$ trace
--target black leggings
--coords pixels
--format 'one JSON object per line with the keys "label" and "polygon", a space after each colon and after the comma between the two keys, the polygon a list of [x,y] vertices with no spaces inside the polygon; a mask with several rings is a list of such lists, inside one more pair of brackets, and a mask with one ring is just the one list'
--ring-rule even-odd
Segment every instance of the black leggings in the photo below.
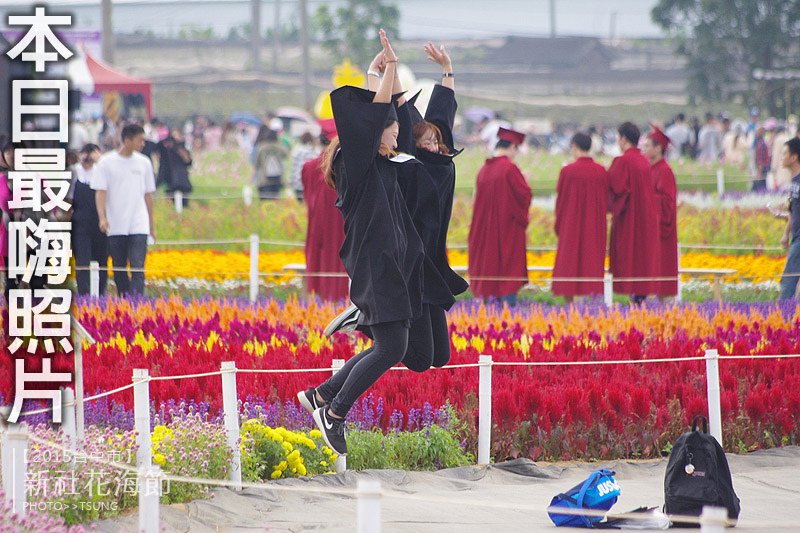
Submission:
{"label": "black leggings", "polygon": [[408,346],[409,330],[405,321],[399,321],[371,325],[370,329],[374,339],[374,345],[349,359],[341,369],[329,379],[317,388],[318,393],[325,401],[330,403],[330,411],[338,416],[345,417],[356,400],[387,371],[393,366],[403,360],[404,355]]}
{"label": "black leggings", "polygon": [[408,347],[402,362],[409,369],[416,372],[424,372],[432,366],[441,367],[448,363],[450,359],[450,342],[445,310],[439,306],[424,304],[423,313],[419,319],[412,321],[409,336]]}

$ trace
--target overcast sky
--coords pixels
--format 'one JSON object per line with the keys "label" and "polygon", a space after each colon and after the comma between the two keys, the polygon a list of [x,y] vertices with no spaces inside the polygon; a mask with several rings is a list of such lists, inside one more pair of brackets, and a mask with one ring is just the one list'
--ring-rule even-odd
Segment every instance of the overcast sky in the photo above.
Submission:
{"label": "overcast sky", "polygon": [[[400,30],[401,38],[426,38],[434,34],[440,38],[481,38],[510,35],[548,35],[550,31],[550,0],[398,0],[393,3],[401,9]],[[250,0],[114,0],[114,25],[117,32],[128,33],[138,30],[150,30],[159,35],[175,34],[184,26],[212,27],[217,35],[225,36],[231,28],[250,21]],[[658,0],[556,0],[556,32],[561,35],[587,35],[607,37],[613,32],[618,37],[656,37],[661,35],[660,29],[651,22],[649,13]],[[82,29],[100,29],[100,0],[51,0],[45,5],[60,6],[74,14],[76,27]],[[19,11],[20,7],[30,9],[32,0],[0,0],[0,13]],[[274,21],[275,0],[262,0],[262,26],[270,27]],[[297,0],[281,0],[281,20],[288,21],[297,17]],[[307,0],[312,13],[320,4],[337,5],[343,1]]]}

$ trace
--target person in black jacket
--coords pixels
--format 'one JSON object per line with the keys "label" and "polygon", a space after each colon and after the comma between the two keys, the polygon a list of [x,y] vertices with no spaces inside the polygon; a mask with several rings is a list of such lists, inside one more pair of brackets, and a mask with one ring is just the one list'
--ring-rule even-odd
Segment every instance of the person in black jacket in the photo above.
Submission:
{"label": "person in black jacket", "polygon": [[[351,299],[361,312],[360,323],[369,327],[375,342],[372,347],[354,356],[332,377],[318,387],[299,392],[298,400],[312,415],[327,444],[339,455],[347,454],[343,420],[354,402],[384,373],[404,358],[408,344],[410,322],[422,315],[422,265],[424,258],[423,245],[413,223],[398,183],[398,174],[408,159],[395,157],[399,127],[391,92],[398,59],[382,29],[380,35],[387,74],[376,93],[348,86],[340,88],[331,93],[331,103],[339,139],[328,146],[323,164],[326,181],[337,189],[337,204],[344,218],[345,240],[339,255],[351,280]],[[418,164],[412,157],[409,164]]]}
{"label": "person in black jacket", "polygon": [[91,261],[98,261],[100,268],[99,275],[100,279],[99,288],[99,294],[104,295],[106,291],[107,279],[108,248],[107,236],[99,230],[99,219],[95,202],[95,192],[91,187],[91,182],[94,172],[95,166],[101,155],[99,146],[92,144],[87,144],[81,149],[79,162],[72,167],[73,177],[69,195],[72,201],[72,245],[76,268],[76,280],[79,295],[87,295],[90,291],[90,273],[87,269]]}
{"label": "person in black jacket", "polygon": [[185,146],[185,142],[182,132],[177,128],[172,128],[169,136],[158,142],[153,154],[157,155],[159,162],[156,186],[164,184],[168,193],[173,194],[177,191],[184,193],[183,205],[188,207],[188,200],[187,196],[193,189],[189,177],[189,169],[192,164],[191,155]]}

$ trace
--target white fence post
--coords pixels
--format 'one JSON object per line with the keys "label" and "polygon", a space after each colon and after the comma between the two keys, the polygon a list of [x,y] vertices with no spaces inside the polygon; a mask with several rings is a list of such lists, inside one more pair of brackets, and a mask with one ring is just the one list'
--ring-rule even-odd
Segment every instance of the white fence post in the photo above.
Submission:
{"label": "white fence post", "polygon": [[[338,474],[343,473],[347,471],[347,465],[346,456],[338,456],[335,462],[335,472]],[[333,359],[331,365],[333,370],[332,373],[335,374],[343,367],[345,363],[345,359]]]}
{"label": "white fence post", "polygon": [[242,190],[243,196],[244,205],[248,207],[252,205],[253,199],[253,189],[251,185],[247,184],[248,185],[244,185]]}
{"label": "white fence post", "polygon": [[719,196],[725,195],[725,181],[724,170],[721,166],[720,168],[718,168],[716,173],[717,187],[717,191]]}
{"label": "white fence post", "polygon": [[357,487],[357,533],[379,533],[381,530],[381,498],[382,494],[380,481],[376,480],[359,479]]}
{"label": "white fence post", "polygon": [[99,262],[95,261],[91,261],[89,266],[90,282],[90,296],[93,298],[99,298],[100,280]]}
{"label": "white fence post", "polygon": [[175,210],[176,214],[181,214],[183,211],[183,191],[174,191],[174,200]]}
{"label": "white fence post", "polygon": [[604,273],[604,280],[603,284],[604,290],[604,302],[607,307],[613,307],[613,275],[609,272]]}
{"label": "white fence post", "polygon": [[139,531],[145,533],[160,533],[160,514],[159,501],[161,493],[161,471],[159,466],[156,465],[140,466],[137,477],[139,512]]}
{"label": "white fence post", "polygon": [[728,516],[727,509],[718,507],[708,506],[704,506],[700,518],[700,528],[701,533],[724,533],[726,523]]}
{"label": "white fence post", "polygon": [[723,444],[722,437],[720,397],[719,360],[719,355],[717,350],[706,350],[705,354],[706,366],[707,392],[709,419],[709,429],[712,436],[714,436],[721,445]]}
{"label": "white fence post", "polygon": [[259,283],[258,271],[259,255],[259,236],[256,234],[250,234],[250,274],[249,297],[250,302],[255,303],[258,297]]}
{"label": "white fence post", "polygon": [[67,447],[73,452],[77,452],[76,425],[76,416],[75,395],[71,387],[65,387],[62,392],[62,403],[63,409],[62,430],[67,439]]}
{"label": "white fence post", "polygon": [[490,461],[491,429],[492,423],[491,419],[492,405],[492,355],[479,355],[479,395],[479,423],[478,446],[478,464],[483,465],[488,465]]}
{"label": "white fence post", "polygon": [[241,490],[242,475],[241,462],[241,453],[239,445],[240,435],[238,401],[237,393],[236,370],[235,362],[226,361],[221,363],[221,370],[224,418],[224,423],[226,430],[228,446],[230,447],[233,453],[230,466],[229,476],[229,480],[235,483],[234,490]]}
{"label": "white fence post", "polygon": [[26,455],[28,444],[28,429],[26,423],[8,425],[1,435],[2,439],[2,484],[6,501],[11,503],[12,511],[22,518],[26,513],[26,496],[25,487],[27,475],[27,461]]}
{"label": "white fence post", "polygon": [[82,351],[83,339],[80,335],[74,335],[74,342],[75,396],[75,412],[76,434],[78,441],[78,449],[83,449],[83,444],[85,437],[85,423],[84,400],[83,373]]}
{"label": "white fence post", "polygon": [[147,369],[133,369],[134,397],[134,413],[136,436],[136,441],[138,446],[137,457],[137,467],[144,467],[148,468],[152,466],[150,414],[149,374]]}

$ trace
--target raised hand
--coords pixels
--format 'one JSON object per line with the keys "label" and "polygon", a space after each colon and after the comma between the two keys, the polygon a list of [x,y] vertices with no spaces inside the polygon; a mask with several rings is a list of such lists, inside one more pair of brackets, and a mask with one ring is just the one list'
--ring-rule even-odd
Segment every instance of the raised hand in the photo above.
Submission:
{"label": "raised hand", "polygon": [[384,63],[398,62],[398,58],[393,49],[384,29],[381,28],[379,32],[380,40],[381,44],[383,48]]}
{"label": "raised hand", "polygon": [[373,60],[371,62],[369,66],[369,70],[374,71],[379,73],[383,73],[385,66],[384,57],[384,53],[383,49],[377,53]]}
{"label": "raised hand", "polygon": [[432,42],[428,42],[424,47],[425,52],[428,54],[428,59],[440,65],[444,69],[449,71],[452,67],[452,63],[444,45],[442,45],[437,49]]}

